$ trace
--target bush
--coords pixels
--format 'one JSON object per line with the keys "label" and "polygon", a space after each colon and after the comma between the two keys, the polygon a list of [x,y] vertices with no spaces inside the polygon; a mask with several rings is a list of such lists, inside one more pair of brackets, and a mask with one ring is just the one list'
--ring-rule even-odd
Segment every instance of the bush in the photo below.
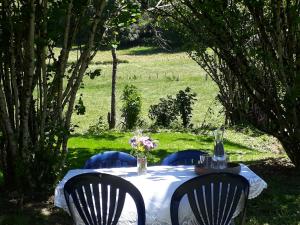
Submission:
{"label": "bush", "polygon": [[138,88],[133,85],[126,85],[123,91],[122,99],[123,103],[121,110],[122,113],[121,116],[124,120],[123,127],[125,129],[131,129],[135,128],[140,120],[140,116],[142,103],[141,96],[137,89]]}
{"label": "bush", "polygon": [[167,98],[160,98],[160,103],[159,103],[156,105],[151,105],[149,111],[149,117],[151,120],[155,120],[154,125],[159,126],[166,127],[164,128],[169,128],[171,124],[176,118],[178,114],[178,111],[175,103],[177,99],[173,99],[171,96],[167,96]]}
{"label": "bush", "polygon": [[176,95],[176,99],[171,96],[167,96],[167,98],[160,98],[160,102],[155,105],[151,105],[149,111],[149,117],[151,120],[155,120],[154,125],[159,126],[166,128],[170,128],[172,123],[176,120],[178,115],[180,115],[182,122],[182,126],[185,128],[191,127],[190,121],[192,116],[192,110],[193,110],[192,106],[196,100],[196,93],[191,93],[191,90],[188,86],[184,91],[180,90]]}
{"label": "bush", "polygon": [[102,133],[108,129],[107,123],[106,125],[102,116],[101,115],[98,119],[97,123],[93,125],[89,126],[89,129],[88,127],[87,133],[91,135],[98,135]]}
{"label": "bush", "polygon": [[192,106],[197,99],[194,97],[196,97],[196,93],[191,93],[191,90],[188,86],[184,91],[180,90],[178,94],[176,96],[176,100],[175,102],[182,120],[182,125],[185,129],[186,128],[193,125],[189,123],[191,122],[190,121],[192,116],[192,110],[193,110]]}

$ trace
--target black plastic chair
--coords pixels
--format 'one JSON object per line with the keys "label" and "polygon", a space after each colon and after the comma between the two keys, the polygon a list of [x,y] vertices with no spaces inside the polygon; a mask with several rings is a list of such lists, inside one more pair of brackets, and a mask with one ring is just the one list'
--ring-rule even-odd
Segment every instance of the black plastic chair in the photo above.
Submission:
{"label": "black plastic chair", "polygon": [[197,164],[198,160],[200,159],[200,155],[205,155],[208,153],[198,150],[182,150],[184,151],[179,151],[171,154],[164,158],[161,164],[162,165],[173,165],[171,166],[180,165],[192,165]]}
{"label": "black plastic chair", "polygon": [[108,168],[129,167],[137,166],[137,162],[136,158],[131,155],[124,152],[114,151],[107,151],[93,156],[87,160],[85,164],[84,169],[89,169]]}
{"label": "black plastic chair", "polygon": [[112,175],[100,173],[84,173],[71,178],[66,183],[64,187],[64,194],[70,212],[75,223],[76,217],[72,209],[71,204],[73,204],[85,225],[113,225],[117,224],[124,206],[126,194],[129,194],[135,202],[138,216],[137,223],[139,225],[144,225],[146,220],[145,213],[145,207],[143,197],[137,188],[132,184],[122,178]]}
{"label": "black plastic chair", "polygon": [[170,209],[172,225],[179,225],[178,210],[180,202],[183,196],[187,195],[189,203],[196,220],[199,225],[227,225],[231,224],[232,218],[235,211],[241,198],[243,198],[244,203],[242,207],[242,224],[244,223],[246,206],[249,192],[249,182],[243,177],[239,175],[227,173],[213,173],[211,174],[201,175],[185,182],[177,188],[172,196],[171,201]]}

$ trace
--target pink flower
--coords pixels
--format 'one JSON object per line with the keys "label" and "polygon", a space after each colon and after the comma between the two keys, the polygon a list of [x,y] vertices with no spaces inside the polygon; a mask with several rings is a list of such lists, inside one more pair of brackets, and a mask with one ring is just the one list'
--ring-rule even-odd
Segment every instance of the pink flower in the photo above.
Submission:
{"label": "pink flower", "polygon": [[157,145],[154,140],[147,136],[135,136],[130,139],[129,144],[134,148],[136,153],[141,152],[148,152],[155,148]]}

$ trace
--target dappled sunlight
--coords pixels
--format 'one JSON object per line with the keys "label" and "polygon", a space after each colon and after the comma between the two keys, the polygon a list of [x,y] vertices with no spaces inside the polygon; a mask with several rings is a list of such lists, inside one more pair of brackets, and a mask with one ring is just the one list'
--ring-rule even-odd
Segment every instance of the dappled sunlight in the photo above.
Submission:
{"label": "dappled sunlight", "polygon": [[129,55],[151,55],[155,54],[156,55],[160,53],[169,53],[167,54],[177,53],[174,51],[168,51],[161,48],[156,47],[152,47],[150,46],[148,47],[134,47],[127,50],[123,50],[122,53],[122,54]]}
{"label": "dappled sunlight", "polygon": [[251,164],[250,167],[253,171],[263,178],[268,184],[267,190],[262,193],[260,197],[255,199],[255,201],[250,200],[247,214],[252,225],[271,224],[278,224],[299,225],[300,217],[300,212],[299,208],[300,202],[300,173],[289,161],[286,157],[276,159],[272,158],[268,158],[249,162],[244,162]]}

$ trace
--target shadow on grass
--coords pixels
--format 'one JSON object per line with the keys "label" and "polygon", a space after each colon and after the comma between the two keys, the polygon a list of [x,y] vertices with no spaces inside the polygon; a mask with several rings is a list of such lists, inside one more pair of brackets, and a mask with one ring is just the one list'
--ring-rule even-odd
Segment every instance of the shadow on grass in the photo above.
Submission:
{"label": "shadow on grass", "polygon": [[[112,65],[113,61],[112,63],[112,60],[107,60],[105,61],[99,61],[91,62],[91,64],[98,65]],[[117,60],[118,64],[126,63],[125,64],[130,62],[127,60],[123,60],[119,59]]]}
{"label": "shadow on grass", "polygon": [[166,53],[170,54],[174,53],[183,52],[180,50],[175,50],[169,51],[161,48],[153,47],[149,47],[147,48],[142,48],[134,49],[130,49],[127,54],[128,55],[149,55],[162,53]]}
{"label": "shadow on grass", "polygon": [[201,142],[208,143],[212,143],[213,139],[213,138],[202,137],[192,138],[187,138],[183,137],[181,138],[176,138],[177,141],[181,141],[194,142]]}
{"label": "shadow on grass", "polygon": [[0,195],[0,225],[61,225],[72,224],[72,218],[64,211],[54,206],[53,199],[52,197],[45,201],[41,201],[29,199],[24,199],[24,203],[23,208],[19,206],[17,201],[13,200],[6,195],[4,196],[2,192]]}
{"label": "shadow on grass", "polygon": [[[208,137],[202,136],[200,137],[195,138],[197,139],[189,138],[179,138],[175,140],[177,140],[189,142],[198,142],[204,144],[204,145],[207,144],[209,145],[214,142],[214,138],[212,137]],[[248,146],[233,142],[228,140],[229,139],[224,139],[224,143],[225,147],[232,147],[238,149],[253,150],[253,149],[248,147]]]}
{"label": "shadow on grass", "polygon": [[247,221],[252,221],[246,224],[257,225],[266,224],[275,225],[279,224],[288,225],[299,225],[300,219],[300,171],[295,168],[286,158],[270,158],[261,160],[244,162],[243,163],[250,165],[250,168],[263,179],[265,180],[268,185],[267,189],[262,192],[263,193],[254,199],[248,201],[247,214]]}
{"label": "shadow on grass", "polygon": [[85,161],[93,155],[96,154],[91,150],[93,149],[85,148],[68,148],[69,152],[66,162],[66,171],[70,169],[74,169],[83,168]]}
{"label": "shadow on grass", "polygon": [[109,141],[113,141],[124,137],[124,135],[120,133],[116,133],[110,134],[112,133],[101,133],[103,134],[96,135],[92,135],[86,134],[88,135],[75,134],[71,136],[74,137],[78,137],[83,139],[87,139],[100,140],[104,139]]}

